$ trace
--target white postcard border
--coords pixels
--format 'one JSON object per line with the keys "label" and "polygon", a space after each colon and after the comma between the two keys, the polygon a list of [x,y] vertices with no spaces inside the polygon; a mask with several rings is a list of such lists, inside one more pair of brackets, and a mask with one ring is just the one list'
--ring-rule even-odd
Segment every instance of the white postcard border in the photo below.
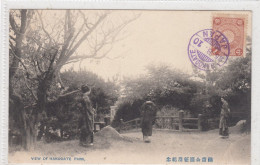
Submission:
{"label": "white postcard border", "polygon": [[240,1],[236,0],[222,1],[211,1],[207,0],[193,1],[184,1],[179,0],[175,1],[153,1],[135,0],[137,1],[127,0],[122,1],[116,0],[43,0],[39,1],[27,0],[1,0],[1,40],[0,38],[1,47],[0,80],[0,89],[1,93],[0,110],[0,160],[1,164],[8,164],[8,85],[9,78],[8,74],[9,72],[8,45],[9,9],[82,9],[134,9],[157,10],[248,10],[252,11],[252,55],[253,53],[252,62],[252,110],[251,119],[252,119],[251,160],[252,165],[260,165],[260,141],[259,143],[260,135],[260,113],[259,109],[260,95],[260,64],[259,66],[260,58],[260,1]]}

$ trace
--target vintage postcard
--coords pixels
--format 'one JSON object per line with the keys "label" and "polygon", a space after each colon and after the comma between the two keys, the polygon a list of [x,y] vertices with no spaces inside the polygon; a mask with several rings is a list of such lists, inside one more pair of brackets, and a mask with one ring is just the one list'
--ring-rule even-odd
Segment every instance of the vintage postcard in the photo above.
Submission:
{"label": "vintage postcard", "polygon": [[238,6],[236,10],[218,9],[199,10],[199,8],[181,10],[156,8],[147,9],[102,7],[74,8],[62,7],[62,2],[55,6],[49,8],[15,7],[6,9],[6,22],[3,40],[3,54],[7,60],[3,61],[7,71],[2,78],[7,80],[5,86],[7,90],[2,98],[7,104],[1,112],[6,114],[3,120],[1,141],[3,141],[1,148],[4,164],[138,164],[233,165],[244,165],[257,164],[255,153],[259,153],[252,142],[252,138],[259,132],[254,125],[260,118],[253,113],[257,110],[253,108],[252,101],[256,96],[253,91],[258,89],[253,83],[253,79],[257,79],[252,66],[256,55],[252,51],[259,40],[254,39],[254,29],[259,29],[259,25],[254,28],[254,7],[246,9]]}

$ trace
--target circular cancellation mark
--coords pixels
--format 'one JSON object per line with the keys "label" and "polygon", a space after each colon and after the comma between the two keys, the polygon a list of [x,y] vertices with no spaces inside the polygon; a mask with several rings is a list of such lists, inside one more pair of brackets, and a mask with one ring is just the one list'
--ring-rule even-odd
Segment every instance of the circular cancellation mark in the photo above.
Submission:
{"label": "circular cancellation mark", "polygon": [[230,47],[229,42],[226,36],[220,32],[212,29],[206,29],[199,31],[192,36],[189,42],[188,47],[188,54],[189,58],[193,65],[202,70],[208,71],[209,70],[214,70],[222,66],[226,63],[230,53]]}

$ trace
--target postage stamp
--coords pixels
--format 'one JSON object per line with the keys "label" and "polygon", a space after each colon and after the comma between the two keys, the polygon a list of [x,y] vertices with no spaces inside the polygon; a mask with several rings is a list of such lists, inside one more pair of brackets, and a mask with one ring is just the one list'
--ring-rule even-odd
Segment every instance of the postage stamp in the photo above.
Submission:
{"label": "postage stamp", "polygon": [[245,47],[246,41],[245,43],[246,38],[247,30],[246,32],[247,26],[247,19],[246,15],[223,14],[214,14],[212,20],[212,24],[213,30],[215,30],[219,31],[224,34],[227,38],[230,44],[230,56],[244,56],[245,54]]}
{"label": "postage stamp", "polygon": [[[256,145],[259,141],[255,135],[260,130],[258,105],[259,99],[256,80],[259,79],[254,71],[257,67],[260,51],[255,52],[260,41],[259,27],[252,33],[253,25],[252,16],[260,12],[260,1],[257,8],[253,6],[246,8],[243,3],[231,8],[231,2],[226,2],[219,7],[216,2],[175,1],[155,2],[139,1],[135,5],[126,1],[121,2],[64,0],[55,1],[37,1],[26,0],[20,1],[6,0],[3,6],[1,45],[1,96],[0,121],[1,135],[0,144],[1,153],[0,164],[131,164],[235,165],[259,165],[257,152],[260,148]],[[180,3],[186,4],[178,7]]]}

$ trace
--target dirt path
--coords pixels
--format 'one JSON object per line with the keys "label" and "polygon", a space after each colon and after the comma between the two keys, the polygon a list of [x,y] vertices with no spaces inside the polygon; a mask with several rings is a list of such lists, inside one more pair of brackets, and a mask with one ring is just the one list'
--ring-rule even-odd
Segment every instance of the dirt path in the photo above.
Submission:
{"label": "dirt path", "polygon": [[[95,140],[95,146],[92,148],[83,148],[78,146],[78,141],[73,141],[49,144],[41,146],[41,151],[44,155],[59,156],[67,156],[72,153],[74,157],[84,157],[84,163],[152,163],[152,164],[159,163],[167,164],[166,158],[169,157],[191,157],[199,158],[206,157],[212,157],[214,163],[243,164],[250,164],[250,135],[240,134],[231,134],[229,139],[220,139],[216,131],[204,132],[175,132],[154,130],[151,143],[143,143],[140,131],[121,134],[131,140],[132,142],[123,140],[107,139],[99,139],[98,136]],[[17,152],[9,155],[11,162],[17,162],[16,156],[19,154],[25,154],[22,158],[28,157],[29,153]],[[78,161],[70,162],[63,161],[67,163],[83,163]],[[48,150],[52,146],[52,152]],[[45,162],[39,161],[41,163]],[[175,162],[168,162],[173,163]]]}
{"label": "dirt path", "polygon": [[161,131],[154,131],[152,138],[152,143],[143,143],[142,136],[140,132],[125,133],[124,136],[131,137],[137,139],[132,143],[128,143],[120,141],[113,143],[110,149],[98,154],[98,151],[91,153],[87,155],[89,162],[96,162],[95,154],[99,155],[98,162],[103,163],[167,163],[166,158],[169,157],[193,157],[198,158],[207,157],[212,157],[214,163],[250,164],[250,135],[231,134],[229,139],[220,139],[216,132],[200,133],[177,132]]}

